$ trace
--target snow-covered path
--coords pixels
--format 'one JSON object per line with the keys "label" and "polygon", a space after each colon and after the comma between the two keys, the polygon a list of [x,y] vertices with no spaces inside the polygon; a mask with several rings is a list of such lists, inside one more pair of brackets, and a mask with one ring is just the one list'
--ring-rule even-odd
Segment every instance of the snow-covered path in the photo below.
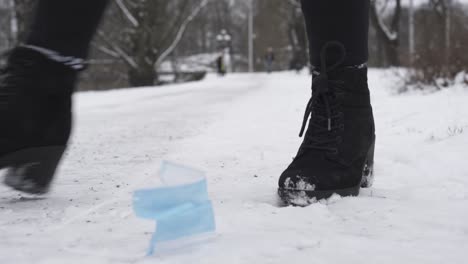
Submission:
{"label": "snow-covered path", "polygon": [[[454,89],[427,95],[415,94],[391,95],[395,79],[390,72],[372,70],[369,75],[377,124],[376,179],[374,187],[353,198],[336,198],[304,208],[278,207],[276,196],[277,177],[291,160],[301,140],[297,136],[305,104],[309,96],[309,76],[291,73],[231,75],[223,79],[213,76],[202,82],[157,88],[149,88],[78,94],[76,98],[77,124],[71,146],[59,173],[54,190],[46,199],[38,200],[25,199],[4,187],[0,187],[0,263],[274,263],[465,263],[464,255],[468,248],[468,168],[464,167],[468,151],[468,90]],[[157,184],[156,174],[160,163],[164,158],[200,168],[207,172],[210,192],[216,211],[218,230],[215,240],[179,252],[149,259],[143,257],[155,223],[134,217],[131,207],[131,192],[138,188]]]}

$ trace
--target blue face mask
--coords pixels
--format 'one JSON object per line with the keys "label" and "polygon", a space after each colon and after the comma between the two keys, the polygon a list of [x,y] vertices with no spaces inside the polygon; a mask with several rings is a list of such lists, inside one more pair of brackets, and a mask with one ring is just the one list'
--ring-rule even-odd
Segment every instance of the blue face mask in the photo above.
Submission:
{"label": "blue face mask", "polygon": [[161,167],[160,176],[164,186],[159,188],[139,190],[135,191],[133,199],[133,207],[135,212],[138,217],[155,220],[157,221],[157,227],[150,244],[149,255],[153,255],[157,245],[163,242],[173,241],[192,236],[215,231],[215,224],[213,208],[207,192],[207,181],[203,172],[179,165],[167,162],[163,162]]}

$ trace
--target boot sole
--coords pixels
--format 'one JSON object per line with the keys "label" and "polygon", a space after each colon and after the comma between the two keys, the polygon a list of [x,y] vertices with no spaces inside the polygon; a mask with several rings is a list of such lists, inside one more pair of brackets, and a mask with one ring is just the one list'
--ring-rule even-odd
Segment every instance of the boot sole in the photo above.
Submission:
{"label": "boot sole", "polygon": [[39,147],[20,150],[6,155],[0,158],[0,169],[8,169],[4,180],[4,184],[16,190],[30,194],[38,195],[47,193],[54,176],[57,167],[61,159],[66,148],[65,146],[51,146],[47,147]]}
{"label": "boot sole", "polygon": [[363,168],[363,173],[360,186],[363,188],[371,188],[374,182],[374,162],[375,142],[375,137],[374,140],[368,152],[367,156],[366,161]]}
{"label": "boot sole", "polygon": [[375,141],[375,137],[373,142],[367,153],[366,160],[363,166],[362,173],[361,182],[357,185],[349,188],[330,190],[301,190],[281,188],[278,189],[278,194],[281,200],[288,205],[299,206],[306,206],[316,202],[323,199],[327,199],[336,194],[342,197],[354,196],[358,196],[361,188],[368,188],[372,186],[374,181],[374,159]]}
{"label": "boot sole", "polygon": [[299,206],[306,206],[315,203],[320,200],[327,199],[336,194],[343,197],[352,196],[358,196],[360,189],[360,185],[349,188],[333,190],[329,190],[319,191],[321,190],[313,191],[308,191],[291,189],[279,188],[278,190],[278,194],[282,201],[288,205]]}

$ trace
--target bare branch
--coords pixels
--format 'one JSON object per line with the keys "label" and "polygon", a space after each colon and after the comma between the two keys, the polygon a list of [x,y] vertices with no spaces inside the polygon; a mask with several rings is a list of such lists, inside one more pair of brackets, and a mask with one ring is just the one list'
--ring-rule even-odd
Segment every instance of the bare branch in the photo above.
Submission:
{"label": "bare branch", "polygon": [[116,3],[119,8],[122,12],[127,18],[134,27],[138,27],[139,25],[139,24],[138,20],[134,17],[125,5],[122,0],[115,0]]}
{"label": "bare branch", "polygon": [[104,46],[96,44],[97,43],[92,42],[91,45],[95,48],[103,53],[115,58],[119,59],[121,58],[120,54]]}
{"label": "bare branch", "polygon": [[398,34],[398,30],[401,14],[401,0],[396,0],[396,4],[393,19],[391,25],[393,33],[394,32],[396,32],[396,34]]}
{"label": "bare branch", "polygon": [[381,14],[378,10],[377,3],[376,5],[377,0],[373,0],[372,3],[371,10],[372,14],[376,21],[378,27],[385,36],[389,41],[396,41],[398,38],[398,30],[397,32],[398,23],[400,16],[400,0],[396,0],[395,14],[394,14],[391,25],[391,28],[388,27],[383,20],[383,14]]}
{"label": "bare branch", "polygon": [[301,8],[301,6],[300,1],[296,0],[287,0],[288,2],[288,3],[297,8]]}
{"label": "bare branch", "polygon": [[155,69],[158,69],[161,64],[174,50],[177,46],[181,39],[186,29],[189,24],[200,12],[208,3],[211,0],[202,0],[200,3],[184,21],[181,25],[177,33],[175,38],[171,44],[159,57],[155,63]]}
{"label": "bare branch", "polygon": [[121,58],[130,66],[135,69],[139,68],[138,67],[138,65],[133,59],[133,58],[126,53],[119,47],[112,42],[107,37],[103,32],[99,30],[97,33],[106,43],[107,44],[115,51],[115,53],[119,54],[120,58]]}

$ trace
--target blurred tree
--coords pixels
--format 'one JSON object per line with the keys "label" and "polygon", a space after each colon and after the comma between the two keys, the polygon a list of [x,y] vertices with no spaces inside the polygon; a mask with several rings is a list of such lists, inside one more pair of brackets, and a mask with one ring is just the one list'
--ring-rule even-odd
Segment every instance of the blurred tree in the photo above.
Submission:
{"label": "blurred tree", "polygon": [[33,13],[37,0],[10,0],[13,2],[14,10],[13,10],[16,23],[16,36],[14,37],[17,42],[23,42],[25,39],[28,31],[28,27],[31,22],[33,18]]}
{"label": "blurred tree", "polygon": [[[248,50],[247,41],[247,20],[248,0],[211,0],[201,9],[197,9],[204,0],[112,0],[98,34],[92,43],[92,50],[90,60],[90,69],[82,74],[80,89],[99,89],[159,84],[160,79],[156,67],[164,61],[171,62],[158,70],[163,71],[176,71],[187,66],[187,58],[191,58],[190,67],[212,67],[215,56],[219,49],[216,37],[223,28],[230,34],[235,71],[246,71]],[[462,70],[468,70],[468,53],[464,52],[468,44],[468,7],[455,0],[427,0],[426,4],[417,1],[414,10],[414,70],[411,78],[411,82],[432,83],[441,78],[449,79]],[[255,0],[255,53],[257,57],[257,69],[262,69],[262,58],[268,47],[274,47],[278,69],[287,69],[295,53],[302,54],[298,57],[307,60],[307,42],[299,0]],[[371,0],[371,25],[369,38],[370,66],[383,66],[396,65],[409,66],[409,17],[407,7],[400,4],[401,0]],[[24,39],[36,0],[0,0],[0,50],[4,51]]]}
{"label": "blurred tree", "polygon": [[[408,83],[417,85],[422,84],[430,84],[439,88],[449,85],[457,73],[463,71],[468,72],[468,54],[465,50],[468,45],[468,10],[463,5],[450,2],[441,3],[432,1],[427,4],[422,5],[416,10],[415,17],[415,54],[416,52],[414,67],[409,76]],[[431,30],[422,30],[429,27]]]}
{"label": "blurred tree", "polygon": [[256,0],[255,30],[255,49],[257,56],[257,69],[262,69],[263,62],[262,59],[267,49],[271,47],[274,51],[276,56],[276,68],[284,70],[290,68],[293,61],[300,57],[302,65],[307,64],[307,54],[308,47],[305,26],[300,6],[300,1],[296,0]]}
{"label": "blurred tree", "polygon": [[[399,50],[400,32],[401,4],[401,0],[371,0],[370,17],[371,20],[377,35],[378,40],[384,51],[385,59],[379,62],[383,64],[378,66],[400,66]],[[393,9],[393,11],[389,11],[389,9]],[[386,20],[390,20],[387,24]],[[390,16],[389,13],[393,13]]]}
{"label": "blurred tree", "polygon": [[[128,68],[128,80],[130,86],[150,86],[158,83],[158,75],[156,69],[162,55],[167,56],[174,48],[174,42],[180,40],[188,24],[207,2],[207,0],[196,1],[188,0],[174,0],[170,1],[164,0],[115,0],[109,11],[110,14],[117,15],[113,19],[105,22],[103,26],[98,32],[98,40],[100,42],[97,46],[99,50],[124,61]],[[171,49],[168,54],[167,49]]]}

